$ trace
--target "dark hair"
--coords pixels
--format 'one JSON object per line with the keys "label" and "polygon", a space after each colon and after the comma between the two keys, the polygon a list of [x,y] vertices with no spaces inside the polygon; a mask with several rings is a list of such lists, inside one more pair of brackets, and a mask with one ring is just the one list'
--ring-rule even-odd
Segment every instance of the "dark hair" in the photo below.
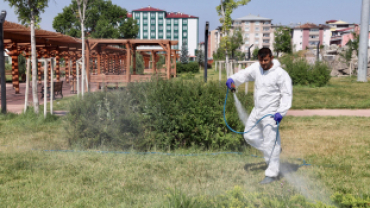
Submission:
{"label": "dark hair", "polygon": [[272,51],[268,48],[263,48],[258,51],[258,56],[262,58],[266,57],[268,54],[271,58],[273,56],[272,53]]}

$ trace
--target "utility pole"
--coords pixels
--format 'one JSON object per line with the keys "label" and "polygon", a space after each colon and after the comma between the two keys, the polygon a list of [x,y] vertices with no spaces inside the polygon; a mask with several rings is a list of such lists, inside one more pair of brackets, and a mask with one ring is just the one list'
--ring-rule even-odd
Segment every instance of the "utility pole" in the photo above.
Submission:
{"label": "utility pole", "polygon": [[367,82],[367,76],[368,56],[369,32],[369,28],[370,8],[370,0],[363,0],[362,3],[361,24],[360,34],[359,51],[358,72],[357,82]]}
{"label": "utility pole", "polygon": [[209,27],[209,23],[207,20],[205,28],[205,51],[204,55],[205,53],[204,70],[204,77],[206,83],[207,81],[207,70],[208,54],[208,35]]}
{"label": "utility pole", "polygon": [[0,57],[0,67],[1,85],[1,113],[6,114],[7,109],[6,108],[6,84],[5,69],[4,50],[4,44],[3,25],[4,21],[5,23],[6,14],[7,14],[5,10],[3,10],[0,15]]}

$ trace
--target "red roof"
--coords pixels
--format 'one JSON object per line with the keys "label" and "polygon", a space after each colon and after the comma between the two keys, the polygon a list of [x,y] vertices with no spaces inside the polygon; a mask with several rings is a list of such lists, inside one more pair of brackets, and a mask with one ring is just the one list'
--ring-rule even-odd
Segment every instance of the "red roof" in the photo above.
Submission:
{"label": "red roof", "polygon": [[148,11],[146,12],[154,11],[152,12],[161,11],[165,11],[163,10],[149,6],[148,7],[137,9],[132,11]]}
{"label": "red roof", "polygon": [[168,12],[166,18],[198,18],[198,17],[182,13],[178,12]]}
{"label": "red roof", "polygon": [[127,13],[127,18],[132,18],[132,13]]}
{"label": "red roof", "polygon": [[331,28],[325,25],[323,25],[319,24],[321,25],[316,25],[312,23],[306,23],[306,24],[296,27],[298,29],[327,29]]}
{"label": "red roof", "polygon": [[326,21],[326,24],[331,23],[337,22],[337,20],[330,20]]}
{"label": "red roof", "polygon": [[345,28],[347,29],[335,30],[341,32],[352,30],[355,28]]}

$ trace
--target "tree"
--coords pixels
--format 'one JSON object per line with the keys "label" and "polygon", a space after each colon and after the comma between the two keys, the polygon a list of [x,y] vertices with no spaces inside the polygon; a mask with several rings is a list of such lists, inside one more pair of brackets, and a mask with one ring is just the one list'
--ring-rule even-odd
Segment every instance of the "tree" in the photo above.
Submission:
{"label": "tree", "polygon": [[253,51],[252,55],[253,59],[256,59],[254,60],[258,59],[258,57],[259,47],[257,46]]}
{"label": "tree", "polygon": [[183,64],[187,64],[188,62],[188,51],[187,46],[183,45],[182,48],[181,52],[181,56],[180,60],[181,58],[181,63]]}
{"label": "tree", "polygon": [[236,57],[236,52],[244,43],[243,36],[242,32],[240,28],[236,28],[232,33],[231,35],[226,37],[221,40],[220,47],[229,54],[231,54],[231,57],[234,58]]}
{"label": "tree", "polygon": [[[132,34],[138,34],[138,27],[135,20],[130,18],[125,21],[127,14],[126,9],[114,4],[109,0],[89,0],[86,7],[86,17],[84,27],[85,32],[89,37],[96,38],[132,38],[137,37]],[[81,25],[78,10],[78,5],[76,0],[72,0],[71,4],[63,9],[63,12],[58,14],[53,21],[53,28],[58,32],[75,37],[81,37]]]}
{"label": "tree", "polygon": [[32,70],[32,88],[33,102],[34,112],[38,114],[39,112],[39,104],[37,92],[38,92],[37,87],[37,66],[36,45],[35,32],[35,28],[41,20],[40,14],[44,12],[45,8],[48,7],[49,0],[4,0],[8,2],[10,7],[15,7],[15,12],[18,16],[18,20],[25,25],[29,25],[31,29],[31,48]]}
{"label": "tree", "polygon": [[201,68],[201,67],[204,63],[205,56],[203,50],[201,49],[199,50],[197,50],[195,56],[196,54],[196,61],[199,65],[200,70]]}
{"label": "tree", "polygon": [[292,50],[291,37],[290,33],[290,29],[287,27],[280,26],[275,32],[274,34],[275,36],[274,48],[277,53],[277,57],[279,57],[279,53],[282,52],[291,54]]}
{"label": "tree", "polygon": [[132,18],[128,18],[123,21],[122,20],[119,29],[120,37],[126,39],[136,39],[138,35],[139,29],[139,25],[138,27],[137,21]]}
{"label": "tree", "polygon": [[[222,28],[220,35],[223,35],[222,39],[226,39],[229,34],[229,30],[231,29],[232,21],[231,15],[233,11],[234,10],[240,6],[246,5],[251,1],[249,0],[236,0],[238,1],[232,0],[220,0],[220,5],[216,7],[219,16],[221,16],[220,21],[222,25],[221,30]],[[229,63],[229,59],[227,50],[225,50],[225,54],[226,62]],[[227,65],[227,72],[228,70],[229,65],[228,63]],[[225,40],[225,41],[227,45],[227,40]],[[226,45],[225,49],[228,47]]]}
{"label": "tree", "polygon": [[[79,17],[81,25],[82,43],[82,61],[81,86],[81,92],[82,98],[84,95],[84,81],[86,72],[85,65],[85,37],[84,28],[85,16],[87,4],[89,0],[75,0],[77,1]],[[82,12],[81,9],[81,3],[82,5]]]}

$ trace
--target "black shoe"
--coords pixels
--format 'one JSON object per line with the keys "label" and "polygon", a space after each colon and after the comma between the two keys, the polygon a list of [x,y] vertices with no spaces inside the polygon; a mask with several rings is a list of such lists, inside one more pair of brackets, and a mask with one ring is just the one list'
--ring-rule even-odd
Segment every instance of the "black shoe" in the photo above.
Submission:
{"label": "black shoe", "polygon": [[267,184],[277,180],[277,177],[270,177],[266,176],[260,183],[261,184]]}

